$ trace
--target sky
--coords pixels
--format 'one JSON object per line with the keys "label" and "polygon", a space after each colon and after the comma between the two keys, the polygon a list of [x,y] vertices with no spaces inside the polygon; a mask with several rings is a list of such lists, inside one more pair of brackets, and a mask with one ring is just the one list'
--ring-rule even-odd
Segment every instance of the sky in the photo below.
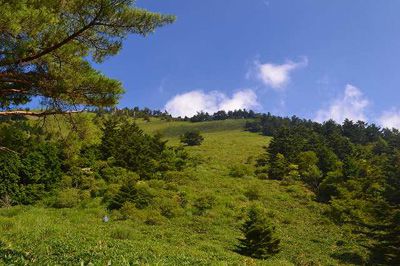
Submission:
{"label": "sky", "polygon": [[107,75],[122,81],[126,90],[118,107],[135,106],[166,110],[175,116],[190,116],[199,111],[214,112],[218,110],[231,110],[243,108],[285,116],[294,115],[319,121],[331,119],[341,122],[346,118],[353,120],[362,120],[388,127],[400,127],[400,15],[400,0],[375,1],[367,0],[224,0],[138,0],[136,6],[152,11],[177,15],[176,23],[158,29],[154,34],[144,37],[132,35],[128,37],[121,52],[96,67]]}

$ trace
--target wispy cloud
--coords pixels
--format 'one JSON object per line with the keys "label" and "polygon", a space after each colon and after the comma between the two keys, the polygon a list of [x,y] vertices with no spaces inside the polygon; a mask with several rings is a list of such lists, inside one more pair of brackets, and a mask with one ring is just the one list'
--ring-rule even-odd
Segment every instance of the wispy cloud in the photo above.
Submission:
{"label": "wispy cloud", "polygon": [[380,116],[378,120],[380,125],[384,127],[392,129],[393,128],[395,128],[400,129],[400,110],[396,109],[391,109],[393,110],[386,111],[385,110],[381,116]]}
{"label": "wispy cloud", "polygon": [[346,118],[355,121],[362,120],[366,121],[365,109],[369,106],[369,101],[364,96],[360,89],[350,84],[347,84],[344,91],[343,95],[334,100],[325,108],[320,109],[317,113],[315,120],[322,122],[327,120],[332,119],[338,122],[343,122]]}
{"label": "wispy cloud", "polygon": [[201,111],[212,113],[216,112],[220,110],[231,111],[239,109],[256,109],[260,107],[256,93],[250,89],[244,89],[236,92],[230,97],[218,91],[205,92],[201,90],[196,90],[177,95],[167,102],[165,109],[173,116],[186,116],[190,117]]}
{"label": "wispy cloud", "polygon": [[300,68],[308,66],[308,57],[303,57],[301,61],[297,62],[289,61],[283,64],[265,63],[261,63],[257,61],[255,63],[255,76],[266,86],[270,87],[275,90],[280,91],[284,90],[284,89],[291,79],[290,75],[293,70]]}

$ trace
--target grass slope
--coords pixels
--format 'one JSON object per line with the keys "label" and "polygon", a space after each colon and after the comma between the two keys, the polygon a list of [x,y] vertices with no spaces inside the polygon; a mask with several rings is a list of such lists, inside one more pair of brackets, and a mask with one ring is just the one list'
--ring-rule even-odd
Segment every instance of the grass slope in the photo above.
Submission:
{"label": "grass slope", "polygon": [[[187,194],[189,204],[184,213],[174,218],[164,219],[155,225],[147,225],[140,217],[123,220],[116,220],[117,214],[111,212],[111,222],[103,223],[101,217],[107,213],[96,198],[80,208],[66,209],[54,209],[37,206],[14,207],[7,209],[0,209],[0,262],[7,264],[82,264],[106,265],[110,263],[114,265],[249,265],[337,265],[346,263],[336,259],[337,255],[357,247],[342,228],[336,226],[322,215],[325,206],[312,201],[312,195],[301,185],[284,186],[277,181],[261,180],[254,177],[235,178],[228,175],[232,166],[248,163],[251,168],[255,157],[262,152],[262,147],[268,144],[269,138],[241,130],[244,121],[236,120],[196,123],[153,120],[151,123],[139,122],[146,132],[162,132],[173,146],[178,144],[179,135],[189,129],[199,129],[205,138],[204,144],[197,147],[187,147],[188,152],[203,162],[196,167],[185,172],[186,178],[175,182],[176,187]],[[281,239],[282,251],[274,257],[264,261],[256,260],[238,255],[234,250],[247,207],[255,199],[265,205]],[[193,214],[191,203],[200,195],[213,195],[217,204],[203,216]],[[157,187],[160,183],[150,181],[150,186]],[[148,210],[147,215],[155,214],[155,210]]]}

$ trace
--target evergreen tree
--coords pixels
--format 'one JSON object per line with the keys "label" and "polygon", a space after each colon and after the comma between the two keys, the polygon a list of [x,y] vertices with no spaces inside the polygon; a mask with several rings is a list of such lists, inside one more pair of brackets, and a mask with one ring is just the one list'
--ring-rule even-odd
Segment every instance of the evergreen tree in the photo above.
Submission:
{"label": "evergreen tree", "polygon": [[[120,82],[107,77],[92,67],[90,62],[100,63],[110,56],[117,54],[122,49],[122,41],[130,34],[147,35],[159,27],[173,22],[175,17],[151,12],[135,7],[135,0],[93,0],[89,1],[75,0],[61,1],[57,0],[37,1],[0,1],[0,116],[29,115],[39,116],[62,112],[75,106],[112,106],[116,104],[123,90]],[[44,98],[42,102],[47,104],[47,111],[41,112],[32,112],[15,108],[28,103],[37,96]]]}
{"label": "evergreen tree", "polygon": [[133,175],[129,177],[121,187],[118,192],[110,201],[108,205],[108,209],[119,209],[123,206],[125,202],[130,202],[134,203],[136,207],[140,209],[144,208],[149,205],[152,201],[154,196],[147,184],[143,182],[138,181],[138,177]]}
{"label": "evergreen tree", "polygon": [[273,179],[280,180],[285,177],[288,172],[288,163],[284,155],[280,153],[279,153],[270,160],[270,163],[268,171],[268,178]]}
{"label": "evergreen tree", "polygon": [[279,252],[280,250],[280,240],[275,237],[275,227],[270,224],[265,214],[261,208],[256,206],[250,208],[248,215],[248,219],[243,225],[241,229],[244,236],[240,241],[237,251],[243,255],[248,256],[259,259],[265,259]]}
{"label": "evergreen tree", "polygon": [[187,131],[181,136],[180,140],[181,142],[190,146],[194,146],[199,145],[203,142],[204,138],[200,134],[200,132],[196,131]]}

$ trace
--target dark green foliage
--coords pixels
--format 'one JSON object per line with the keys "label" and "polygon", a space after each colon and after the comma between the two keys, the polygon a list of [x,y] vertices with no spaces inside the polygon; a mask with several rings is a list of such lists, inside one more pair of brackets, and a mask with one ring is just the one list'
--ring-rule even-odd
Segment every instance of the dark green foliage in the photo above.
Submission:
{"label": "dark green foliage", "polygon": [[260,207],[256,206],[252,206],[248,212],[248,218],[241,228],[244,238],[239,240],[239,244],[237,248],[238,253],[247,256],[259,259],[265,259],[270,257],[276,254],[280,251],[280,241],[275,235],[275,227],[271,225],[264,211]]}
{"label": "dark green foliage", "polygon": [[[94,0],[88,1],[70,0],[66,1],[2,1],[0,7],[0,26],[0,91],[0,111],[3,116],[9,116],[35,114],[40,116],[67,110],[72,106],[114,106],[123,92],[122,86],[119,81],[108,78],[91,66],[91,62],[101,63],[108,57],[117,54],[122,47],[122,41],[130,34],[147,35],[159,27],[174,22],[173,16],[154,13],[135,7],[135,0]],[[21,109],[26,104],[37,98],[41,98],[41,105],[45,106],[46,112],[27,112]],[[16,108],[20,109],[16,113],[11,111]]]}
{"label": "dark green foliage", "polygon": [[204,138],[200,135],[200,132],[196,131],[187,131],[180,137],[180,141],[185,144],[189,146],[195,146],[199,145],[203,142]]}
{"label": "dark green foliage", "polygon": [[240,109],[238,110],[230,111],[226,112],[223,110],[221,110],[213,114],[209,114],[204,112],[199,112],[195,115],[189,119],[185,117],[184,121],[185,120],[189,120],[191,122],[196,122],[213,121],[217,120],[236,119],[254,118],[258,115],[253,111],[252,110],[248,111],[245,109],[242,110]]}
{"label": "dark green foliage", "polygon": [[[153,136],[146,134],[135,124],[125,117],[112,116],[104,122],[103,137],[100,144],[95,144],[83,140],[87,137],[85,132],[77,131],[72,131],[63,138],[47,131],[42,124],[31,121],[8,121],[0,123],[0,198],[9,198],[13,204],[31,204],[52,194],[53,189],[75,188],[89,191],[93,197],[103,195],[106,191],[107,184],[123,183],[132,176],[139,174],[142,179],[161,178],[164,171],[181,171],[186,165],[188,158],[186,151],[182,148],[169,148],[159,135]],[[89,122],[89,126],[95,127],[88,119],[82,119]],[[65,177],[61,183],[61,176]],[[98,122],[102,122],[100,117]],[[99,132],[96,128],[94,132]]]}
{"label": "dark green foliage", "polygon": [[148,206],[152,201],[154,197],[153,193],[147,184],[143,182],[138,182],[136,178],[130,178],[122,185],[118,192],[111,200],[108,205],[108,209],[119,209],[123,206],[125,202],[131,202],[135,204],[136,208],[142,209]]}
{"label": "dark green foliage", "polygon": [[270,161],[270,165],[268,175],[269,178],[272,179],[281,180],[288,172],[288,163],[284,155],[280,153],[275,154],[273,157]]}
{"label": "dark green foliage", "polygon": [[60,148],[54,143],[44,140],[40,135],[40,130],[31,126],[24,122],[11,122],[7,123],[2,123],[0,127],[0,134],[1,144],[8,148],[0,151],[0,197],[7,196],[11,198],[13,203],[30,204],[40,199],[60,181],[62,173],[61,171],[62,161]]}
{"label": "dark green foliage", "polygon": [[14,153],[8,152],[0,152],[0,193],[1,197],[10,196],[13,200],[13,201],[19,198],[20,189],[20,185],[19,183],[20,179],[19,172],[21,168],[22,164],[18,155]]}
{"label": "dark green foliage", "polygon": [[387,265],[400,265],[400,211],[397,210],[390,214],[388,214],[388,223],[383,227],[378,227],[374,229],[373,237],[377,242],[371,249],[372,253],[371,258],[371,263],[376,264],[384,263]]}
{"label": "dark green foliage", "polygon": [[185,165],[186,153],[182,150],[170,148],[166,146],[166,142],[161,140],[161,136],[151,136],[145,133],[134,123],[125,118],[112,118],[105,121],[105,125],[103,131],[104,133],[100,147],[101,154],[103,159],[112,161],[114,165],[136,172],[143,178],[148,179],[152,178],[158,171],[173,170],[180,170]]}
{"label": "dark green foliage", "polygon": [[[396,130],[382,129],[373,124],[369,125],[363,121],[353,122],[346,119],[341,126],[330,120],[322,124],[296,118],[285,118],[275,117],[268,114],[259,118],[258,123],[248,124],[249,130],[254,131],[257,127],[261,127],[262,134],[274,136],[262,159],[258,161],[256,173],[268,173],[268,178],[289,181],[298,175],[305,185],[314,192],[318,201],[330,204],[330,215],[336,223],[354,226],[354,233],[370,247],[371,254],[370,259],[373,264],[382,263],[391,264],[398,259],[396,247],[399,240],[395,236],[398,232],[396,221],[394,213],[400,209],[400,147],[400,132]],[[371,244],[371,235],[376,240],[376,244]]]}

